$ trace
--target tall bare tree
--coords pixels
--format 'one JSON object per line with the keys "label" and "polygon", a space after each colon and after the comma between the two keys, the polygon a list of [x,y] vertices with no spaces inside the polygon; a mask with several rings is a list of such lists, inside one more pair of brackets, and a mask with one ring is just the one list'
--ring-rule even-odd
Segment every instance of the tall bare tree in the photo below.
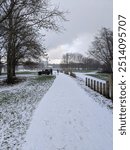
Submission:
{"label": "tall bare tree", "polygon": [[[60,31],[61,27],[59,22],[64,21],[66,20],[64,15],[65,13],[59,10],[59,7],[55,7],[51,5],[49,0],[15,0],[15,5],[13,0],[7,0],[9,1],[4,1],[4,4],[5,8],[12,8],[10,13],[9,13],[7,18],[0,24],[1,27],[4,31],[3,37],[6,42],[7,62],[7,80],[9,84],[13,81],[13,77],[15,74],[15,67],[16,61],[22,57],[24,58],[27,54],[31,56],[36,57],[36,51],[40,56],[42,50],[41,46],[37,41],[36,35],[35,32],[38,32],[42,28],[48,30]],[[11,6],[14,4],[13,9]],[[5,11],[7,10],[9,9],[5,9]]]}
{"label": "tall bare tree", "polygon": [[106,70],[106,71],[111,72],[112,72],[112,68],[113,52],[113,33],[110,29],[104,28],[102,28],[99,33],[95,38],[89,50],[89,54],[97,60],[103,63],[104,63]]}

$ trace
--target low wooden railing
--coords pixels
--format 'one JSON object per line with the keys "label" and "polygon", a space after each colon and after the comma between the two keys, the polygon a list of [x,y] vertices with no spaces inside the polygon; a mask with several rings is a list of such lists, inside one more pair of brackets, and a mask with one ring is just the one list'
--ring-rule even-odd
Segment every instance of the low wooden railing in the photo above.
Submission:
{"label": "low wooden railing", "polygon": [[112,86],[110,82],[111,81],[99,80],[96,78],[86,77],[86,86],[90,87],[90,88],[99,93],[108,98],[112,98],[111,99],[113,98],[113,93]]}

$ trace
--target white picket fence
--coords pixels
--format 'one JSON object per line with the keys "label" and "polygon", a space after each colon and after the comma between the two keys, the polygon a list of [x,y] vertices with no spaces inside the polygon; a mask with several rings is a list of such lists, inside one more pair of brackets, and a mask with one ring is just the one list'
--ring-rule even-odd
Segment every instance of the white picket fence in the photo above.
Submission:
{"label": "white picket fence", "polygon": [[87,76],[86,79],[86,86],[90,87],[90,88],[99,93],[108,98],[112,98],[111,99],[113,98],[113,94],[112,85],[110,82],[111,81],[100,80],[96,78]]}

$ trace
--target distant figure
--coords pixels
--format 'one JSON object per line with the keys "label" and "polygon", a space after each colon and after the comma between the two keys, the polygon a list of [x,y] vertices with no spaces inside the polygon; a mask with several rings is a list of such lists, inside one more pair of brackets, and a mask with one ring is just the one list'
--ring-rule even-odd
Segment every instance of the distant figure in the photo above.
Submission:
{"label": "distant figure", "polygon": [[59,70],[57,68],[57,74],[59,74]]}

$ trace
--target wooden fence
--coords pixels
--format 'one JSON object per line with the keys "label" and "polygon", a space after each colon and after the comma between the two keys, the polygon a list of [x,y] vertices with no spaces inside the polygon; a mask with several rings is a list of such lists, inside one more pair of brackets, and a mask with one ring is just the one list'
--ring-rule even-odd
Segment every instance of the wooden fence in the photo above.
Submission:
{"label": "wooden fence", "polygon": [[114,99],[113,98],[113,91],[112,82],[103,80],[99,80],[95,78],[87,77],[86,78],[86,86],[90,87],[90,88],[104,96],[108,98]]}

